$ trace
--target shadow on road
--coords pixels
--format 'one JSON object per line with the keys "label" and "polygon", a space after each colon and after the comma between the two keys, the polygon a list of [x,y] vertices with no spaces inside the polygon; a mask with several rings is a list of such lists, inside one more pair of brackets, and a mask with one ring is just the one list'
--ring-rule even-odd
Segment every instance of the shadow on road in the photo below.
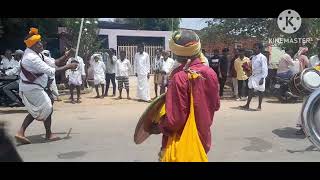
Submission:
{"label": "shadow on road", "polygon": [[87,154],[87,152],[85,151],[71,151],[73,152],[61,153],[56,156],[60,159],[74,159],[80,157],[81,157]]}
{"label": "shadow on road", "polygon": [[296,135],[296,133],[299,129],[294,128],[290,127],[284,127],[286,128],[281,128],[273,130],[272,133],[276,134],[277,136],[281,138],[298,139],[304,139],[307,137],[304,135]]}
{"label": "shadow on road", "polygon": [[313,145],[310,146],[305,149],[301,150],[289,150],[288,148],[287,152],[292,153],[301,152],[301,153],[313,151],[318,151],[319,153],[320,150],[316,147]]}
{"label": "shadow on road", "polygon": [[266,100],[265,102],[269,103],[278,104],[298,104],[303,102],[300,100],[299,100],[295,102],[282,103],[278,100]]}
{"label": "shadow on road", "polygon": [[257,137],[246,137],[248,138],[244,138],[250,141],[250,145],[247,146],[242,148],[243,150],[250,151],[264,152],[270,150],[272,147],[272,143],[269,142]]}
{"label": "shadow on road", "polygon": [[24,113],[28,113],[28,111],[26,110],[0,110],[0,114],[9,114]]}
{"label": "shadow on road", "polygon": [[250,108],[248,109],[242,109],[242,108],[238,106],[239,107],[230,107],[230,109],[233,109],[245,111],[256,111],[258,110]]}
{"label": "shadow on road", "polygon": [[[39,144],[53,142],[53,141],[49,141],[45,139],[45,134],[41,134],[37,135],[27,136],[27,137],[31,142],[33,144]],[[55,135],[66,135],[63,137],[57,136],[60,138],[56,140],[53,140],[56,141],[71,139],[73,137],[69,135],[72,134],[80,134],[78,133],[71,133],[69,129],[69,132],[64,132],[52,133]],[[25,144],[17,144],[17,146],[21,146]]]}
{"label": "shadow on road", "polygon": [[264,102],[268,103],[281,104],[283,104],[278,100],[267,100]]}

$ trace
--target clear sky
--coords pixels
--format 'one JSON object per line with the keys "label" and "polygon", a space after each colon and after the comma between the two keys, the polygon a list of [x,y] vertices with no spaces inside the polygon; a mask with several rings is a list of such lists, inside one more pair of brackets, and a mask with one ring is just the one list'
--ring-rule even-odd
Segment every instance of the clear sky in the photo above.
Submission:
{"label": "clear sky", "polygon": [[[182,18],[182,20],[180,26],[181,28],[185,28],[199,30],[207,26],[207,24],[205,22],[205,18]],[[100,18],[100,20],[110,21],[111,19],[111,21],[115,18]]]}

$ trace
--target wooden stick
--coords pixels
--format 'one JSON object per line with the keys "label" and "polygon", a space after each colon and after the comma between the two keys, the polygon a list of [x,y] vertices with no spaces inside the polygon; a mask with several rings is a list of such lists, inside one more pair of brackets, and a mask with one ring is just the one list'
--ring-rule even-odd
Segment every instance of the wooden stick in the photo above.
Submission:
{"label": "wooden stick", "polygon": [[82,31],[83,26],[84,18],[81,18],[81,22],[79,34],[77,44],[75,56],[76,59],[78,55],[80,41],[81,37]]}
{"label": "wooden stick", "polygon": [[72,129],[71,127],[68,132],[66,137],[69,137]]}

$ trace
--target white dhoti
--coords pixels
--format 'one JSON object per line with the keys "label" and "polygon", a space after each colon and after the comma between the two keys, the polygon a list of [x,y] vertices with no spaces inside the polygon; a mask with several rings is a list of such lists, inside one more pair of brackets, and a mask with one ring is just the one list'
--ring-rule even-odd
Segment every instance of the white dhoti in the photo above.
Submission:
{"label": "white dhoti", "polygon": [[145,101],[149,101],[151,99],[150,97],[149,82],[147,76],[148,75],[139,75],[138,73],[137,82],[137,98]]}
{"label": "white dhoti", "polygon": [[50,87],[51,90],[53,95],[57,97],[59,96],[58,88],[57,87],[55,77]]}
{"label": "white dhoti", "polygon": [[30,91],[20,91],[19,96],[20,94],[21,99],[27,110],[32,116],[34,118],[37,120],[42,121],[46,120],[53,111],[53,107],[51,103],[51,101],[48,95],[44,90],[38,89],[34,89]]}
{"label": "white dhoti", "polygon": [[103,74],[94,74],[94,85],[106,84],[105,75]]}
{"label": "white dhoti", "polygon": [[259,85],[259,81],[261,80],[261,76],[250,76],[248,82],[248,87],[249,89],[253,89],[257,91],[264,92],[265,90],[265,78],[263,78],[263,84],[261,85]]}

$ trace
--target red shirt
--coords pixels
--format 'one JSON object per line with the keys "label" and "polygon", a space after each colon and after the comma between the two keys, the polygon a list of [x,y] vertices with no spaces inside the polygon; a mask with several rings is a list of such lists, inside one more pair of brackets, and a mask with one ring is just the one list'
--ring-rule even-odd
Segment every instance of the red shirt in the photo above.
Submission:
{"label": "red shirt", "polygon": [[[219,110],[220,106],[219,87],[218,79],[216,74],[210,67],[204,66],[198,58],[191,63],[190,68],[201,74],[203,78],[198,78],[191,81],[193,89],[194,105],[196,123],[200,138],[206,152],[210,151],[211,141],[211,134],[210,127],[212,124],[215,111]],[[166,116],[160,123],[160,128],[163,134],[162,144],[162,148],[166,147],[168,136],[177,131],[180,136],[188,118],[190,107],[190,93],[189,86],[190,86],[187,74],[183,69],[184,63],[172,72],[172,77],[169,84],[166,96]]]}

